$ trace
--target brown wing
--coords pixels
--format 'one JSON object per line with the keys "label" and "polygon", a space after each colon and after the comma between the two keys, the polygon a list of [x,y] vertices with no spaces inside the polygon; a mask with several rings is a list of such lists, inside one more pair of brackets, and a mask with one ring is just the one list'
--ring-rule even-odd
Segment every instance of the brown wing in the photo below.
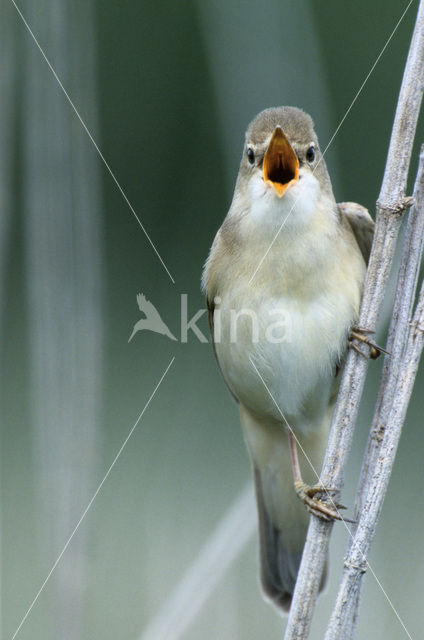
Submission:
{"label": "brown wing", "polygon": [[374,222],[366,208],[356,203],[350,202],[344,202],[342,203],[338,203],[338,207],[341,214],[348,222],[353,232],[366,264],[368,264],[374,232]]}
{"label": "brown wing", "polygon": [[207,297],[206,300],[208,311],[208,319],[211,336],[212,346],[214,354],[218,367],[223,379],[227,386],[233,398],[237,404],[240,402],[228,384],[223,374],[223,372],[218,359],[214,338],[214,314],[215,306],[213,302],[211,302]]}

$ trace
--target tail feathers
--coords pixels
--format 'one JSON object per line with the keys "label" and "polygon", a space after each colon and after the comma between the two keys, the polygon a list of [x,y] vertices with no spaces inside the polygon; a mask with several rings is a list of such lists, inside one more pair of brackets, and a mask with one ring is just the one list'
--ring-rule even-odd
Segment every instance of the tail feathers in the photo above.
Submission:
{"label": "tail feathers", "polygon": [[285,611],[289,611],[300,564],[302,553],[290,553],[281,543],[278,530],[274,527],[268,521],[264,527],[260,526],[260,572],[262,588],[266,596],[279,608]]}
{"label": "tail feathers", "polygon": [[[303,551],[303,546],[306,536],[306,531],[300,530],[299,534],[302,538],[299,542],[300,552],[289,551],[283,544],[281,533],[272,523],[265,509],[259,471],[255,468],[255,481],[259,521],[260,565],[260,574],[262,587],[265,594],[278,608],[286,612],[290,609],[292,599]],[[320,591],[325,587],[327,568],[327,562],[320,587]]]}

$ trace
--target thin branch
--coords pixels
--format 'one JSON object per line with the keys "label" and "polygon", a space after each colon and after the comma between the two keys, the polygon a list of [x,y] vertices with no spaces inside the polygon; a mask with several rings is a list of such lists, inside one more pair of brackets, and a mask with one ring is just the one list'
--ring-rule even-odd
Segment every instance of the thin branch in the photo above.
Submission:
{"label": "thin branch", "polygon": [[415,204],[409,213],[397,283],[393,310],[386,347],[391,356],[385,358],[376,405],[365,456],[361,472],[354,517],[356,521],[361,511],[367,490],[366,484],[369,480],[369,474],[368,470],[374,466],[373,462],[379,452],[381,441],[377,424],[379,419],[383,395],[387,395],[387,387],[389,375],[394,369],[399,370],[403,353],[405,349],[408,322],[412,316],[413,304],[416,292],[420,261],[423,252],[424,236],[424,217],[422,209],[423,203],[422,186],[424,166],[424,147],[421,147],[420,156],[420,164],[414,189],[414,198]]}
{"label": "thin branch", "polygon": [[[424,0],[421,0],[401,87],[391,138],[383,181],[377,205],[376,227],[359,319],[359,326],[374,331],[384,297],[387,281],[392,264],[403,211],[412,204],[412,198],[404,198],[410,160],[424,85]],[[320,480],[325,486],[341,489],[343,482],[343,472],[350,449],[368,365],[368,361],[351,349],[347,357],[336,407],[333,417],[328,446]],[[302,639],[307,638],[326,556],[333,524],[312,516],[310,524],[285,635],[285,640]]]}
{"label": "thin branch", "polygon": [[[339,637],[344,628],[343,619],[349,624],[349,616],[352,612],[352,604],[356,608],[356,600],[359,595],[360,585],[364,559],[366,558],[387,488],[402,427],[418,369],[419,361],[424,344],[424,283],[423,283],[416,312],[410,328],[403,368],[399,378],[394,402],[391,410],[386,418],[390,427],[384,434],[381,449],[381,455],[378,459],[369,486],[369,491],[364,506],[364,511],[360,521],[350,550],[345,560],[345,567],[337,602],[326,638],[328,640]],[[348,609],[344,611],[343,601],[349,603]],[[404,626],[405,633],[410,637],[408,632]],[[359,565],[354,564],[360,559]]]}
{"label": "thin branch", "polygon": [[[415,377],[411,362],[417,363],[420,355],[419,342],[416,338],[416,326],[419,321],[419,306],[411,328],[410,321],[422,253],[424,228],[424,147],[422,147],[414,195],[416,203],[410,213],[405,238],[395,300],[395,313],[391,329],[392,356],[387,358],[380,384],[379,395],[372,424],[371,435],[363,468],[356,510],[358,521],[349,545],[338,595],[325,638],[330,640],[342,637],[348,640],[354,637],[362,578],[366,569],[367,557],[386,492],[405,416]],[[411,360],[411,345],[417,350]],[[404,380],[405,372],[408,372],[406,390]],[[422,305],[424,298],[424,286],[420,300]]]}
{"label": "thin branch", "polygon": [[[414,192],[414,199],[416,203],[410,211],[406,230],[391,322],[388,335],[387,349],[392,356],[385,359],[377,400],[359,481],[354,516],[357,521],[363,511],[365,501],[369,488],[375,463],[381,451],[382,437],[380,430],[383,397],[388,397],[389,386],[389,380],[391,376],[397,380],[405,349],[409,321],[412,316],[412,312],[424,243],[424,203],[423,199],[424,147],[421,147],[420,160]],[[351,635],[346,638],[353,637],[360,594],[360,588],[357,594],[351,622]],[[392,391],[390,395],[392,402],[396,391]],[[348,551],[353,539],[349,538]],[[352,531],[353,535],[356,527]]]}

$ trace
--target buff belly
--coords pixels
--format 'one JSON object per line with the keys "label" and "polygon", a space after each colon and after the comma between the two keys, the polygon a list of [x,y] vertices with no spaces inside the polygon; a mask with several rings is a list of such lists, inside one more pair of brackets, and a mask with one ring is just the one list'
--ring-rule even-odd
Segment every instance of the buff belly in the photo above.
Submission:
{"label": "buff belly", "polygon": [[326,413],[337,364],[346,347],[348,331],[354,320],[355,311],[345,298],[331,297],[327,293],[305,301],[283,296],[265,300],[260,293],[249,310],[242,305],[243,296],[238,295],[223,299],[217,311],[220,315],[220,335],[216,341],[217,354],[224,375],[230,387],[243,405],[255,414],[281,421],[283,415],[294,422],[293,427],[307,431]]}

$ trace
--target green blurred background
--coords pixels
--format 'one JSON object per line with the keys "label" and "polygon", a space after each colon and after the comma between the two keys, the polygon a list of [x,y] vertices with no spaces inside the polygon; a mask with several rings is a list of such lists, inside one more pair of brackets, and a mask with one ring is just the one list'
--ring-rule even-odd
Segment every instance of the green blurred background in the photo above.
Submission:
{"label": "green blurred background", "polygon": [[[141,317],[135,295],[143,291],[178,337],[180,328],[180,294],[188,293],[189,317],[204,305],[199,283],[203,261],[230,203],[246,126],[261,108],[283,104],[301,106],[313,116],[322,149],[326,146],[408,3],[389,0],[342,2],[334,0],[243,2],[145,1],[21,0],[18,6],[170,272],[171,281],[11,1],[1,0],[0,294],[2,302],[1,413],[1,510],[2,638],[11,638],[174,355],[174,362],[16,637],[25,640],[121,640],[282,638],[285,622],[260,597],[256,530],[183,632],[147,633],[154,621],[166,619],[171,596],[251,477],[235,407],[220,378],[210,347],[191,334],[186,345],[154,333],[140,332],[128,343],[134,323]],[[420,553],[423,521],[420,510],[424,446],[421,430],[424,406],[422,373],[417,382],[388,495],[370,557],[371,565],[413,638],[421,637],[424,564]],[[414,1],[326,154],[337,200],[355,200],[375,210],[396,101],[417,7]],[[366,575],[357,638],[399,639],[407,636],[372,575]],[[344,502],[352,505],[381,363],[372,364],[348,471]],[[338,584],[348,533],[336,525],[332,539],[330,584],[319,601],[310,638],[322,639]],[[252,516],[234,537],[252,528]],[[391,308],[388,296],[382,333]],[[205,315],[197,325],[207,334]],[[422,122],[416,140],[423,141]]]}

